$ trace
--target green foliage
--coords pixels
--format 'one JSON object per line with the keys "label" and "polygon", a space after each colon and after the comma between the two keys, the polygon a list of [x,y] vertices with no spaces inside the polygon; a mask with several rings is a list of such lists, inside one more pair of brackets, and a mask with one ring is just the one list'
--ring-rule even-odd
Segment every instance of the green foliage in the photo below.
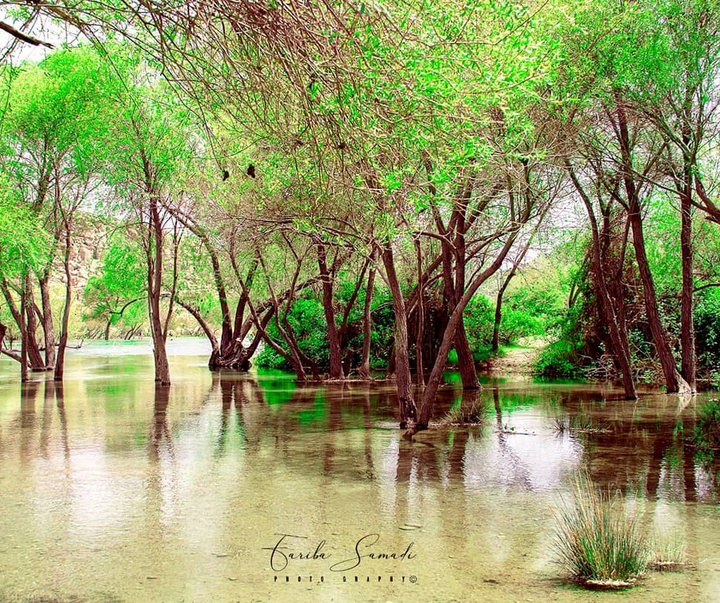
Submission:
{"label": "green foliage", "polygon": [[720,450],[720,399],[715,398],[707,401],[697,410],[697,421],[693,437],[694,442],[699,448],[707,450]]}
{"label": "green foliage", "polygon": [[39,216],[18,200],[6,177],[0,174],[0,265],[2,272],[6,277],[18,277],[26,270],[40,267],[46,264],[51,246],[51,237],[44,227]]}
{"label": "green foliage", "polygon": [[107,325],[135,327],[146,320],[145,308],[146,286],[146,275],[143,268],[142,251],[130,240],[117,236],[111,240],[104,254],[102,272],[90,277],[85,288],[83,301],[86,309],[83,319],[87,321],[97,320],[102,322],[101,327],[105,329]]}
{"label": "green foliage", "polygon": [[[328,368],[329,360],[325,317],[321,301],[312,293],[301,297],[294,302],[288,314],[288,320],[301,350],[322,369]],[[389,292],[384,289],[377,288],[374,293],[371,305],[372,327],[370,364],[377,369],[386,366],[392,351],[392,342],[394,327],[394,316]],[[355,306],[349,315],[347,351],[350,355],[352,367],[360,363],[363,337],[362,324],[362,313],[366,292],[365,288],[361,288]],[[260,367],[287,370],[291,370],[289,363],[273,349],[266,345],[255,358],[255,364]],[[338,297],[340,301],[347,303],[354,287],[349,280],[339,282]],[[282,347],[287,348],[273,320],[268,326],[268,332]]]}
{"label": "green foliage", "polygon": [[649,559],[649,546],[638,517],[624,507],[624,500],[620,494],[611,495],[598,491],[595,485],[587,478],[581,478],[574,481],[573,500],[565,503],[558,511],[555,547],[562,564],[573,578],[594,586],[609,588],[629,587],[645,572]]}
{"label": "green foliage", "polygon": [[[288,322],[301,350],[319,366],[326,367],[329,362],[329,351],[327,343],[326,326],[322,304],[317,298],[305,296],[295,300],[287,317]],[[290,366],[285,359],[269,346],[265,346],[255,361],[258,367],[291,370]],[[287,349],[274,320],[267,329],[271,337]]]}
{"label": "green foliage", "polygon": [[574,379],[582,377],[583,373],[579,365],[578,352],[577,345],[562,339],[548,345],[542,349],[533,367],[534,374],[540,377],[555,379],[562,378]]}
{"label": "green foliage", "polygon": [[[490,352],[494,321],[494,310],[486,297],[477,293],[468,304],[463,317],[466,331],[471,350],[476,361],[481,361],[486,359]],[[450,362],[457,363],[457,355],[455,354],[454,358],[449,360]],[[453,349],[450,353],[455,353]]]}
{"label": "green foliage", "polygon": [[702,291],[696,297],[696,304],[694,310],[694,320],[698,366],[700,371],[710,377],[717,377],[717,368],[720,363],[720,288],[710,288]]}

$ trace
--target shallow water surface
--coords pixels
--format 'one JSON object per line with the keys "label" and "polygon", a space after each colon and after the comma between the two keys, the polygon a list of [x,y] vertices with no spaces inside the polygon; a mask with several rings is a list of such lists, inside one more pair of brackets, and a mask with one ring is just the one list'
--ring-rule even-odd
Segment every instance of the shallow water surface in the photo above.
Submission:
{"label": "shallow water surface", "polygon": [[[625,402],[617,390],[592,386],[490,381],[478,396],[488,420],[483,427],[446,427],[423,432],[411,444],[398,431],[392,387],[384,382],[299,386],[281,373],[213,374],[206,369],[207,350],[203,342],[183,340],[170,343],[172,388],[155,388],[148,344],[90,344],[69,354],[66,381],[62,386],[44,382],[44,376],[21,388],[16,365],[3,358],[0,368],[0,601],[134,602],[317,601],[602,601],[720,601],[720,492],[717,461],[698,460],[686,437],[693,430],[697,402],[649,393],[636,402]],[[620,490],[651,530],[686,542],[691,569],[682,573],[650,573],[637,588],[619,593],[584,592],[564,580],[554,552],[554,513],[563,498],[568,499],[573,478],[584,471],[600,486]],[[451,378],[439,395],[439,418],[453,405],[474,403],[474,395],[462,396]]]}

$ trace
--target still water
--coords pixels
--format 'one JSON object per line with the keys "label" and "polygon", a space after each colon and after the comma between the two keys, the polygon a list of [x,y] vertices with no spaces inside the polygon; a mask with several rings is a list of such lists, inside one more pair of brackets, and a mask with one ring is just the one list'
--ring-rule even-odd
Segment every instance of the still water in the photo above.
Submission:
{"label": "still water", "polygon": [[[635,403],[623,401],[617,390],[592,386],[539,384],[521,380],[488,382],[479,396],[488,419],[483,427],[449,427],[423,432],[410,444],[396,428],[395,401],[388,383],[296,386],[290,377],[280,373],[212,374],[206,369],[207,350],[203,341],[181,340],[170,344],[173,385],[169,390],[154,388],[150,350],[146,343],[92,343],[71,352],[63,387],[39,379],[21,388],[15,363],[0,360],[0,601],[57,602],[370,602],[405,601],[720,602],[720,488],[717,462],[695,461],[695,451],[686,441],[702,398],[685,405],[677,397],[646,393]],[[569,494],[573,477],[586,471],[598,485],[620,489],[651,530],[686,542],[691,568],[683,573],[650,573],[636,589],[617,593],[583,591],[564,581],[553,550],[555,509]],[[439,397],[440,415],[462,399],[451,374]],[[591,432],[558,429],[558,425],[592,427]]]}

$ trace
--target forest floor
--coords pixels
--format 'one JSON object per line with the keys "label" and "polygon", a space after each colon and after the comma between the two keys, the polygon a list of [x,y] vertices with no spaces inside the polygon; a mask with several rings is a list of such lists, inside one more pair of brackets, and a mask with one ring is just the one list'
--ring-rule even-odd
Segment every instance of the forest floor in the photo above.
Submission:
{"label": "forest floor", "polygon": [[505,346],[501,347],[502,354],[492,359],[489,364],[489,371],[496,374],[530,376],[532,373],[532,368],[540,351],[546,342],[539,339],[527,339],[522,341],[523,345],[509,346]]}

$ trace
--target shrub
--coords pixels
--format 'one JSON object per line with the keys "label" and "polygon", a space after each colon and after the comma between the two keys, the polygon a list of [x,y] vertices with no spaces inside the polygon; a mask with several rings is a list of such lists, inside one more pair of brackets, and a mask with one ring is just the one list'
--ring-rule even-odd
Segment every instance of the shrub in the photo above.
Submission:
{"label": "shrub", "polygon": [[610,495],[599,492],[586,476],[575,480],[572,502],[564,504],[559,511],[555,546],[562,564],[570,573],[573,578],[588,585],[605,588],[621,588],[630,586],[644,573],[649,561],[649,547],[637,517],[623,508],[621,494]]}
{"label": "shrub", "polygon": [[477,294],[469,302],[463,314],[463,321],[470,346],[473,350],[484,347],[489,347],[492,337],[494,322],[494,310],[485,296]]}
{"label": "shrub", "polygon": [[533,366],[533,373],[538,376],[549,378],[578,378],[582,376],[582,372],[579,366],[577,351],[573,343],[562,339],[549,345],[542,350]]}

